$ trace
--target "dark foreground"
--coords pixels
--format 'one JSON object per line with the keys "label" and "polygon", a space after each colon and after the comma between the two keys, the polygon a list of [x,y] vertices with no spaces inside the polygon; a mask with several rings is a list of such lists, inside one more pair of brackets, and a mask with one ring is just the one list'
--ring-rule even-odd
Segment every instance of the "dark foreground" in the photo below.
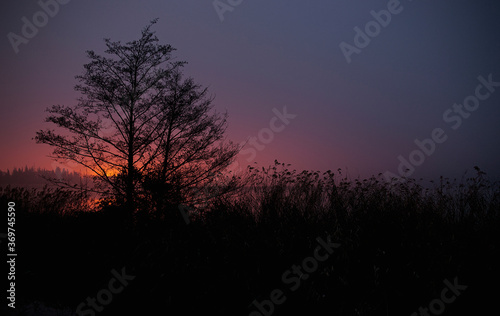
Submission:
{"label": "dark foreground", "polygon": [[[439,184],[427,192],[413,182],[387,184],[374,178],[363,181],[331,181],[333,176],[310,173],[287,175],[287,169],[261,186],[243,194],[239,200],[213,199],[203,218],[192,215],[188,224],[176,205],[164,208],[162,216],[142,217],[130,226],[121,221],[119,208],[109,206],[98,212],[68,211],[71,196],[59,191],[33,192],[21,189],[5,188],[1,190],[1,205],[5,210],[9,201],[16,202],[16,315],[353,315],[486,315],[495,310],[499,292],[500,189],[485,180],[481,174],[460,184]],[[5,297],[1,308],[11,315],[14,310],[7,307],[8,301]],[[5,255],[6,239],[1,239]],[[5,264],[4,277],[9,272]]]}

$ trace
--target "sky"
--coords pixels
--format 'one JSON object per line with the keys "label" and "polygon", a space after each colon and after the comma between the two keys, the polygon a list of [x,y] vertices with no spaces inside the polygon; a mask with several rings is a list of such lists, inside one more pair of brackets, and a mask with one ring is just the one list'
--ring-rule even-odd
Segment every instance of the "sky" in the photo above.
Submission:
{"label": "sky", "polygon": [[352,178],[383,174],[429,179],[440,176],[460,178],[478,166],[492,178],[500,180],[500,137],[500,44],[500,4],[496,1],[431,0],[374,1],[222,0],[218,1],[102,0],[74,1],[60,0],[3,1],[0,5],[0,67],[0,170],[29,166],[53,169],[57,164],[48,157],[52,150],[48,145],[36,144],[33,138],[38,130],[54,127],[45,122],[46,108],[56,104],[73,106],[79,94],[74,91],[75,76],[81,74],[87,61],[86,50],[93,50],[100,54],[105,51],[104,38],[125,42],[139,38],[141,30],[153,19],[159,18],[153,29],[161,43],[173,45],[177,59],[187,61],[183,72],[205,87],[215,96],[214,109],[229,112],[227,139],[239,143],[251,139],[237,159],[241,165],[254,164],[266,166],[276,161],[292,164],[292,168],[324,171],[341,169]]}

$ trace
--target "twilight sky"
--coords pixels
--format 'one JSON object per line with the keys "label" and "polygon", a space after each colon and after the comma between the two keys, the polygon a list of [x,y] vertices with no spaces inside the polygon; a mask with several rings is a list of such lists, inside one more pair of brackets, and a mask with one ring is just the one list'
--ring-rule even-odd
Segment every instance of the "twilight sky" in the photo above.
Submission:
{"label": "twilight sky", "polygon": [[[49,146],[36,144],[32,139],[37,131],[52,126],[44,121],[46,108],[54,104],[76,105],[75,76],[82,73],[87,49],[102,53],[105,48],[103,38],[124,42],[140,38],[141,30],[154,18],[160,19],[153,28],[161,43],[175,46],[177,59],[189,62],[183,72],[208,88],[215,97],[215,109],[229,112],[227,138],[236,142],[256,137],[240,155],[239,162],[244,165],[257,161],[261,165],[269,165],[275,160],[292,164],[292,168],[322,170],[347,169],[351,177],[364,177],[389,171],[397,175],[401,157],[413,170],[412,177],[460,176],[477,165],[495,179],[500,179],[500,5],[497,1],[341,0],[336,1],[260,0],[176,0],[118,0],[60,1],[59,9],[55,11],[54,0],[40,0],[49,5],[49,15],[40,14],[43,5],[34,0],[18,0],[1,2],[0,77],[0,170],[24,165],[51,168],[56,165],[46,155],[52,151]],[[24,22],[39,24],[36,35]]]}

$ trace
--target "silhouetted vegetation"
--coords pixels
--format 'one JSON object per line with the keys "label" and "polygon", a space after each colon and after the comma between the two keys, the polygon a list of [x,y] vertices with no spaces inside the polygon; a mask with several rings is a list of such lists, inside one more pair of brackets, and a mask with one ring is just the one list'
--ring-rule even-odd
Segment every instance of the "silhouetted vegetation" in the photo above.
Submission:
{"label": "silhouetted vegetation", "polygon": [[[63,133],[48,129],[37,133],[36,141],[54,146],[53,158],[73,162],[92,171],[95,187],[67,185],[63,188],[32,189],[7,186],[0,190],[2,206],[11,201],[16,203],[17,303],[28,315],[35,301],[76,314],[77,306],[109,286],[110,271],[124,269],[135,278],[98,312],[103,315],[268,315],[272,312],[257,312],[256,302],[268,301],[273,290],[280,289],[287,300],[274,308],[273,315],[409,315],[441,295],[444,280],[458,279],[468,290],[445,308],[448,315],[477,314],[494,302],[496,292],[489,289],[490,280],[498,280],[500,186],[489,182],[482,171],[460,183],[446,179],[428,187],[413,180],[386,182],[381,175],[367,179],[347,179],[340,171],[295,171],[278,162],[267,168],[249,167],[245,174],[225,173],[240,147],[224,140],[227,115],[215,112],[207,89],[181,74],[182,63],[170,56],[174,50],[170,45],[160,45],[150,29],[154,21],[142,31],[141,39],[125,43],[105,41],[107,58],[88,50],[89,61],[75,89],[83,94],[75,107],[52,105],[47,121],[56,125]],[[284,281],[284,273],[315,253],[319,240],[341,244],[308,274],[297,273],[294,289]],[[95,314],[87,305],[82,315]],[[102,193],[98,200],[88,192]],[[50,313],[39,309],[38,315]]]}
{"label": "silhouetted vegetation", "polygon": [[209,96],[208,89],[198,84],[191,78],[184,78],[181,69],[186,62],[176,61],[172,53],[176,50],[170,45],[162,45],[150,29],[156,20],[142,30],[140,39],[124,43],[105,40],[107,55],[101,56],[92,51],[86,51],[90,63],[85,64],[83,74],[76,76],[79,83],[74,87],[81,95],[76,106],[54,105],[46,110],[50,113],[46,120],[56,126],[58,130],[48,129],[37,132],[35,139],[37,143],[47,144],[53,147],[52,157],[57,160],[74,163],[91,172],[94,182],[93,191],[104,194],[124,203],[122,215],[130,221],[139,201],[149,200],[152,209],[160,210],[169,203],[177,204],[189,195],[193,187],[207,184],[213,177],[209,174],[215,174],[225,169],[234,159],[239,150],[238,146],[224,140],[227,115],[213,111],[213,97]]}
{"label": "silhouetted vegetation", "polygon": [[[278,162],[267,169],[249,167],[245,187],[232,196],[222,195],[211,198],[203,207],[190,213],[190,221],[187,225],[177,205],[164,204],[161,218],[147,211],[130,226],[123,225],[117,216],[121,207],[112,200],[104,200],[93,209],[78,201],[81,197],[77,191],[51,190],[38,191],[15,188],[1,189],[2,206],[9,201],[16,202],[17,246],[19,250],[19,305],[39,301],[48,306],[66,306],[75,311],[78,305],[108,285],[111,269],[126,268],[127,273],[136,277],[99,315],[248,315],[256,309],[251,302],[267,300],[271,291],[277,288],[283,290],[288,300],[275,308],[273,315],[409,315],[440,296],[444,281],[456,278],[469,288],[452,303],[447,305],[444,315],[480,315],[495,303],[499,261],[500,187],[487,180],[486,175],[478,169],[476,175],[459,183],[444,179],[427,189],[414,180],[386,183],[381,176],[362,180],[345,178],[340,172],[297,172]],[[313,253],[319,237],[326,240],[328,236],[341,246],[292,292],[281,280],[284,272]]]}

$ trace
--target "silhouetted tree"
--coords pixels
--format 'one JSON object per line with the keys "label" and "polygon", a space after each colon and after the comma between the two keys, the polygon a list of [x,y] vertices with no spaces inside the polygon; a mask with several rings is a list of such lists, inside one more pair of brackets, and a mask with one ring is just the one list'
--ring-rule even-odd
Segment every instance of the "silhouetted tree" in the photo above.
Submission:
{"label": "silhouetted tree", "polygon": [[[194,82],[192,78],[183,79],[181,72],[176,68],[167,87],[167,93],[162,101],[164,119],[167,124],[167,128],[161,150],[161,158],[152,164],[145,184],[147,189],[152,192],[157,208],[161,209],[166,203],[175,205],[187,199],[191,202],[200,202],[195,190],[190,189],[205,187],[217,181],[218,193],[223,193],[236,188],[236,180],[234,176],[225,178],[222,172],[233,160],[239,149],[238,147],[230,142],[224,143],[223,138],[226,127],[227,112],[223,115],[216,112],[211,114],[213,98],[207,95],[207,88],[203,88]],[[217,142],[219,146],[214,146]]]}
{"label": "silhouetted tree", "polygon": [[175,61],[171,54],[175,49],[168,45],[158,44],[158,39],[150,29],[156,20],[142,30],[142,38],[124,44],[105,39],[108,57],[102,57],[91,51],[86,52],[91,62],[85,65],[85,73],[76,77],[80,82],[74,88],[82,94],[77,105],[73,107],[55,105],[47,110],[51,115],[46,118],[46,122],[52,122],[66,132],[59,134],[52,130],[39,131],[35,138],[38,143],[45,143],[54,147],[52,157],[58,160],[73,161],[92,171],[101,193],[107,192],[110,186],[116,198],[125,201],[129,215],[135,210],[138,197],[146,197],[154,192],[156,196],[175,191],[170,188],[177,186],[177,192],[204,180],[209,172],[220,170],[229,164],[237,153],[238,148],[231,143],[212,148],[215,143],[222,140],[226,122],[226,115],[210,114],[212,98],[207,97],[207,90],[195,84],[192,79],[183,79],[180,70],[185,62]]}

